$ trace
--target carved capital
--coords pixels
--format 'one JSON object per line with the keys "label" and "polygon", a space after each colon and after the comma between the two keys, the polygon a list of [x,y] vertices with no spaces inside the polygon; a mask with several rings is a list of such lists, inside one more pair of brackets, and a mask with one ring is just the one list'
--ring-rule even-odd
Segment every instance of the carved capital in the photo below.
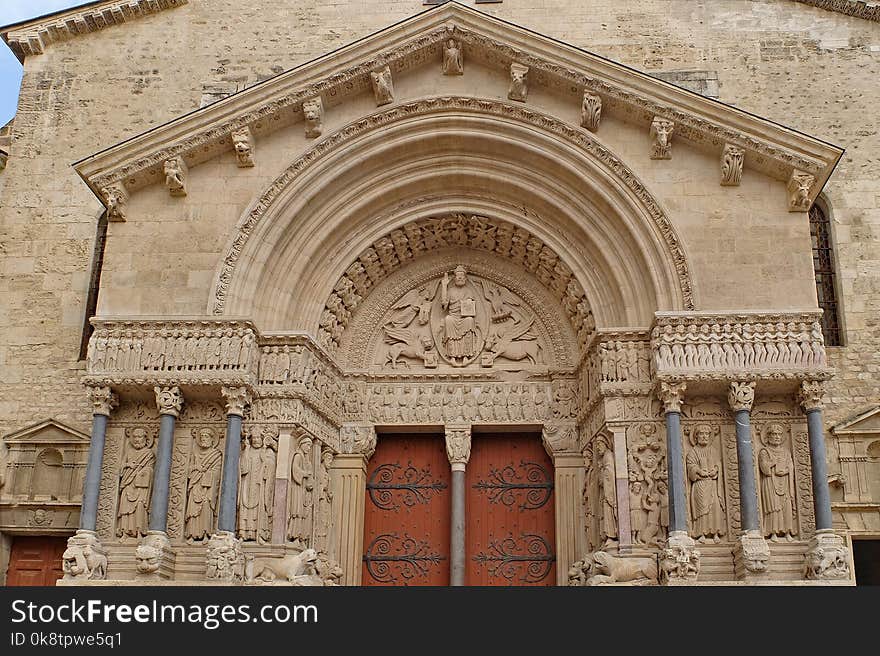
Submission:
{"label": "carved capital", "polygon": [[739,186],[741,181],[744,161],[744,150],[728,143],[724,145],[721,160],[721,186]]}
{"label": "carved capital", "polygon": [[126,221],[127,202],[129,195],[126,189],[122,183],[115,183],[103,188],[101,194],[107,208],[107,216],[109,221],[118,222],[122,222]]}
{"label": "carved capital", "polygon": [[825,392],[825,387],[823,381],[802,381],[798,395],[798,400],[804,411],[808,412],[812,410],[821,410],[823,406],[822,398]]}
{"label": "carved capital", "polygon": [[671,144],[674,127],[674,123],[670,120],[655,116],[651,124],[650,131],[650,135],[652,143],[651,150],[651,159],[671,159]]}
{"label": "carved capital", "polygon": [[830,530],[820,530],[811,538],[805,558],[804,577],[809,580],[838,580],[850,578],[850,570],[849,555],[844,539]]}
{"label": "carved capital", "polygon": [[227,415],[233,415],[244,416],[245,407],[251,403],[252,399],[250,391],[245,387],[222,387],[221,392],[226,404]]}
{"label": "carved capital", "polygon": [[99,386],[93,387],[91,386],[86,389],[93,408],[92,415],[102,415],[109,416],[112,410],[119,405],[119,400],[117,395],[108,386]]}
{"label": "carved capital", "polygon": [[340,438],[341,450],[343,453],[362,454],[368,461],[375,452],[377,441],[377,435],[374,427],[370,426],[350,424],[345,424],[340,429]]}
{"label": "carved capital", "polygon": [[455,470],[455,465],[460,465],[462,468],[469,461],[471,449],[471,426],[447,426],[445,433],[447,455],[450,463]]}
{"label": "carved capital", "polygon": [[545,449],[550,456],[561,453],[574,453],[578,451],[576,425],[564,423],[549,423],[544,426],[542,433],[542,441]]}
{"label": "carved capital", "polygon": [[508,95],[509,99],[522,102],[526,101],[528,93],[528,77],[529,67],[519,63],[513,62],[510,67],[510,83]]}
{"label": "carved capital", "polygon": [[808,173],[795,169],[792,173],[787,184],[789,212],[807,212],[811,205],[810,193],[815,182],[815,177]]}
{"label": "carved capital", "polygon": [[591,131],[595,132],[598,128],[600,122],[602,105],[601,97],[595,94],[585,92],[583,96],[581,116],[581,126]]}
{"label": "carved capital", "polygon": [[165,160],[164,164],[165,184],[168,189],[171,196],[180,197],[188,195],[186,187],[187,183],[188,169],[186,164],[182,157],[176,156]]}
{"label": "carved capital", "polygon": [[183,401],[183,396],[178,386],[166,387],[155,386],[154,390],[157,406],[159,413],[178,417],[182,409]]}
{"label": "carved capital", "polygon": [[751,410],[754,401],[756,381],[740,382],[735,381],[730,383],[728,395],[728,402],[732,410],[735,412],[742,410],[752,411]]}
{"label": "carved capital", "polygon": [[665,413],[674,412],[681,412],[681,405],[683,401],[686,388],[686,383],[673,383],[661,382],[657,392],[658,397],[663,404]]}
{"label": "carved capital", "polygon": [[240,168],[254,167],[254,140],[250,127],[246,126],[232,132],[232,140],[237,159],[237,166]]}

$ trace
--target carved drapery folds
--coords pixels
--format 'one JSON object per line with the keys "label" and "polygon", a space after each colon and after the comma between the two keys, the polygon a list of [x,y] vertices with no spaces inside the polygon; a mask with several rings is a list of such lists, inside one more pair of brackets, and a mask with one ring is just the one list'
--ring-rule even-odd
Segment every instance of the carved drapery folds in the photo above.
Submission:
{"label": "carved drapery folds", "polygon": [[463,55],[460,42],[451,38],[444,43],[443,50],[442,71],[443,75],[463,75]]}
{"label": "carved drapery folds", "polygon": [[304,549],[310,546],[313,526],[313,514],[314,508],[313,491],[315,487],[315,477],[313,451],[313,441],[309,435],[301,435],[293,447],[293,455],[291,461],[288,491],[288,514],[287,539],[300,549]]}
{"label": "carved drapery folds", "polygon": [[780,378],[827,377],[828,373],[823,336],[817,314],[812,312],[799,313],[715,315],[658,315],[651,333],[655,369],[660,379],[712,379],[739,378],[753,373],[755,378]]}
{"label": "carved drapery folds", "polygon": [[601,119],[602,101],[600,96],[588,92],[584,92],[582,101],[581,114],[581,126],[593,132],[597,131]]}
{"label": "carved drapery folds", "polygon": [[203,540],[211,535],[216,518],[222,460],[222,452],[219,446],[220,440],[219,431],[207,426],[192,429],[191,433],[194,443],[191,450],[186,485],[186,498],[184,518],[184,537],[188,540]]}
{"label": "carved drapery folds", "polygon": [[305,135],[309,138],[317,138],[322,134],[324,113],[322,98],[318,96],[303,102],[303,111],[305,127]]}
{"label": "carved drapery folds", "polygon": [[232,139],[237,161],[238,168],[248,168],[254,166],[255,145],[253,135],[249,127],[245,126],[232,132]]}
{"label": "carved drapery folds", "polygon": [[674,123],[670,120],[660,117],[654,117],[650,126],[651,148],[651,159],[671,159],[672,153],[672,137],[674,129]]}
{"label": "carved drapery folds", "polygon": [[186,164],[182,157],[176,156],[165,160],[164,165],[165,185],[172,197],[182,197],[187,195],[187,191],[186,187],[187,183],[188,169]]}
{"label": "carved drapery folds", "polygon": [[110,416],[112,410],[119,405],[119,400],[117,395],[107,386],[91,386],[87,388],[87,393],[92,406],[92,415],[99,415]]}
{"label": "carved drapery folds", "polygon": [[686,451],[685,464],[685,474],[687,478],[689,525],[692,536],[702,543],[709,541],[717,543],[726,535],[725,524],[724,480],[719,431],[717,426],[707,423],[700,423],[695,426],[690,426],[683,430],[691,447]]}
{"label": "carved drapery folds", "polygon": [[508,93],[508,98],[515,101],[524,102],[527,100],[528,90],[528,79],[529,67],[513,61],[510,66],[510,81]]}
{"label": "carved drapery folds", "polygon": [[739,186],[741,181],[744,161],[744,150],[729,143],[724,145],[721,158],[721,185],[726,186]]}
{"label": "carved drapery folds", "polygon": [[107,211],[107,217],[109,221],[118,222],[126,221],[127,203],[129,196],[128,192],[124,185],[120,182],[109,185],[102,189],[102,195]]}
{"label": "carved drapery folds", "polygon": [[781,423],[773,422],[760,431],[760,443],[757,453],[757,459],[760,477],[759,494],[763,522],[764,536],[775,542],[780,540],[793,541],[797,535],[796,476],[794,461],[791,449],[791,433]]}
{"label": "carved drapery folds", "polygon": [[796,212],[805,212],[809,211],[811,204],[811,196],[812,188],[815,183],[815,177],[809,173],[795,169],[792,172],[787,184],[789,207],[789,211]]}
{"label": "carved drapery folds", "polygon": [[116,535],[121,538],[137,538],[147,533],[149,509],[155,459],[153,447],[158,431],[144,427],[132,427],[125,430],[126,441],[124,458],[119,474]]}
{"label": "carved drapery folds", "polygon": [[271,542],[275,486],[277,439],[277,429],[262,425],[250,426],[244,437],[244,445],[240,458],[239,472],[238,527],[238,536],[245,541],[255,541],[262,544]]}
{"label": "carved drapery folds", "polygon": [[386,65],[383,67],[370,72],[370,76],[372,84],[376,105],[381,106],[393,102],[394,98],[393,81],[390,66]]}

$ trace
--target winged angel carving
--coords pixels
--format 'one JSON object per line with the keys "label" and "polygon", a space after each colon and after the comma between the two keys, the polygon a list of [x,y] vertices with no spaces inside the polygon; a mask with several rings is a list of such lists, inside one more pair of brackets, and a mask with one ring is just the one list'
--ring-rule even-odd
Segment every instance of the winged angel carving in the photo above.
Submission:
{"label": "winged angel carving", "polygon": [[440,281],[433,281],[410,291],[392,307],[391,319],[383,325],[384,341],[388,346],[384,363],[395,367],[401,362],[408,367],[408,362],[400,357],[422,360],[425,366],[436,366],[436,355],[433,351],[434,344],[431,336],[430,325],[431,308]]}

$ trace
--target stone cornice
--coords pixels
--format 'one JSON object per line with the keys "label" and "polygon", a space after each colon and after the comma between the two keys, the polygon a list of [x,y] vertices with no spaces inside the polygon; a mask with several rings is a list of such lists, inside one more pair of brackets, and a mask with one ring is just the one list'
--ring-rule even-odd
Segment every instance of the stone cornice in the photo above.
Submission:
{"label": "stone cornice", "polygon": [[568,45],[541,36],[451,1],[288,72],[75,163],[76,169],[100,198],[105,187],[119,181],[131,190],[163,180],[162,163],[167,159],[180,156],[190,167],[233,148],[231,133],[248,126],[256,136],[302,120],[302,102],[321,95],[326,112],[349,96],[371,89],[370,71],[387,64],[395,74],[433,62],[442,56],[441,42],[453,32],[465,47],[466,57],[475,57],[505,72],[514,60],[530,66],[530,85],[554,87],[567,94],[579,107],[584,90],[602,97],[603,112],[617,113],[627,120],[648,126],[656,116],[675,122],[676,137],[721,153],[726,143],[744,149],[747,165],[785,182],[795,170],[807,172],[816,178],[809,193],[811,202],[820,191],[843,151],[839,148]]}
{"label": "stone cornice", "polygon": [[64,41],[79,35],[91,33],[165,10],[187,5],[188,0],[107,0],[103,2],[95,2],[65,11],[57,12],[28,21],[0,28],[4,40],[21,61],[25,56],[42,54],[47,46],[60,41]]}
{"label": "stone cornice", "polygon": [[880,5],[875,2],[870,4],[861,0],[793,0],[796,2],[833,12],[841,13],[846,15],[871,21],[880,22]]}

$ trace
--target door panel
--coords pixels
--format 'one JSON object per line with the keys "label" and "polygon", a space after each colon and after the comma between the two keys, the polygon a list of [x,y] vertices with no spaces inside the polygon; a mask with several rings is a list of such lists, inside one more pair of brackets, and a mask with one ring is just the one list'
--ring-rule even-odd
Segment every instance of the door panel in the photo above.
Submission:
{"label": "door panel", "polygon": [[66,547],[66,537],[45,537],[17,536],[13,540],[7,576],[7,586],[54,586],[56,581],[63,575],[62,566],[62,555]]}
{"label": "door panel", "polygon": [[444,586],[449,584],[450,506],[449,484],[450,469],[442,436],[418,435],[414,436],[380,436],[375,453],[368,466],[364,526],[365,524],[362,585],[429,585]]}
{"label": "door panel", "polygon": [[529,434],[491,435],[474,435],[472,442],[471,456],[466,470],[467,490],[466,505],[467,585],[515,585],[544,586],[555,585],[555,510],[553,483],[553,466],[541,443],[540,437]]}

